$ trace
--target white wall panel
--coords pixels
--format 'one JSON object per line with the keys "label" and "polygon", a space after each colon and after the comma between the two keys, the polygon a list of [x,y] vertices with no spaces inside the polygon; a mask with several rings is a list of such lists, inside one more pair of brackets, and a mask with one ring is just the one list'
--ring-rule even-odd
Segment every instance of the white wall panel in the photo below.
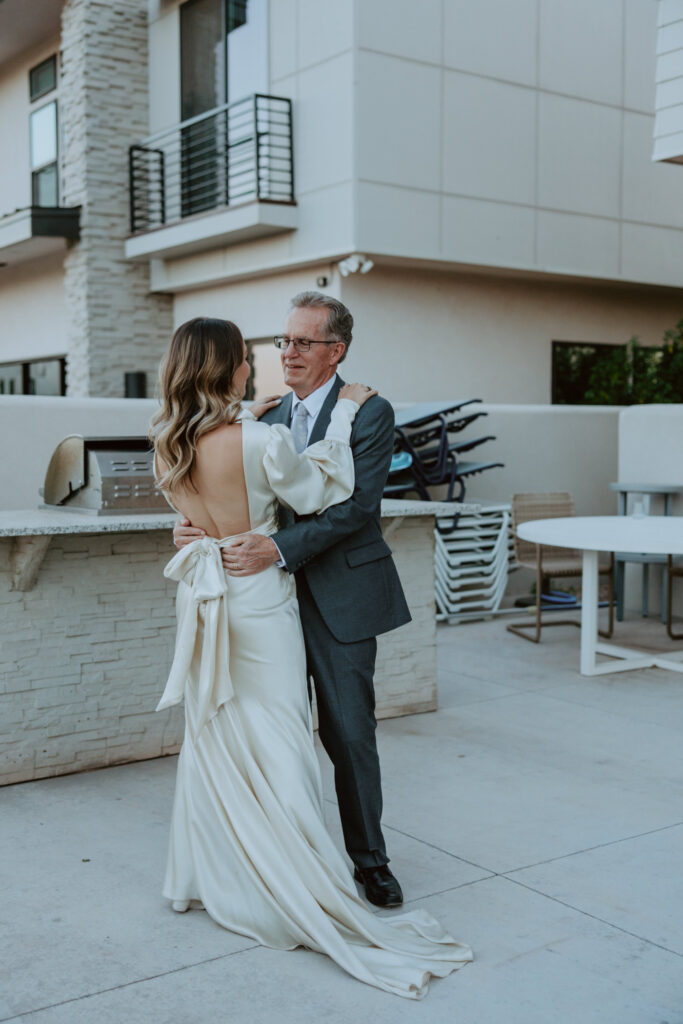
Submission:
{"label": "white wall panel", "polygon": [[413,0],[373,0],[373,2],[360,2],[357,7],[358,17],[358,45],[362,48],[367,48],[386,53],[439,64],[441,60],[442,42],[442,0],[422,0],[418,3]]}
{"label": "white wall panel", "polygon": [[683,19],[683,0],[659,0],[658,5],[657,25],[660,26]]}
{"label": "white wall panel", "polygon": [[657,57],[656,64],[656,82],[659,83],[680,77],[683,64],[683,48],[682,49]]}
{"label": "white wall panel", "polygon": [[270,74],[272,87],[281,78],[294,73],[298,68],[298,0],[271,0],[270,7],[270,24],[269,39],[270,61]]}
{"label": "white wall panel", "polygon": [[447,259],[457,262],[503,267],[511,266],[530,267],[534,265],[534,234],[535,212],[531,207],[517,206],[500,203],[446,196],[443,200],[442,255]]}
{"label": "white wall panel", "polygon": [[623,196],[623,215],[625,219],[672,227],[683,228],[683,171],[678,167],[661,163],[653,163],[650,158],[653,118],[643,115],[627,113],[624,117]]}
{"label": "white wall panel", "polygon": [[654,109],[654,99],[656,56],[656,22],[657,8],[653,0],[625,0],[624,13],[624,92],[623,101],[626,108],[652,113]]}
{"label": "white wall panel", "polygon": [[298,100],[294,114],[295,146],[295,171],[297,194],[351,178],[353,165],[353,59],[349,52],[302,71],[298,77]]}
{"label": "white wall panel", "polygon": [[360,251],[374,252],[379,251],[401,256],[432,257],[439,247],[441,207],[441,200],[439,194],[361,181],[358,185],[358,204],[357,247]]}
{"label": "white wall panel", "polygon": [[619,272],[620,243],[619,223],[615,220],[540,210],[538,214],[538,266],[560,272],[564,269],[572,273],[580,272],[599,277],[617,277]]}
{"label": "white wall panel", "polygon": [[656,114],[654,132],[656,137],[660,137],[677,133],[683,130],[683,105],[679,105],[667,107],[663,109],[658,109]]}
{"label": "white wall panel", "polygon": [[440,119],[441,73],[439,69],[402,59],[360,51],[357,60],[357,171],[359,178],[421,188],[436,189],[440,186],[440,167],[441,123]]}
{"label": "white wall panel", "polygon": [[678,77],[658,84],[656,88],[656,106],[658,110],[668,107],[683,103],[683,77]]}
{"label": "white wall panel", "polygon": [[657,35],[657,54],[662,55],[683,48],[683,20],[679,20],[659,28]]}
{"label": "white wall panel", "polygon": [[481,197],[529,203],[534,201],[536,144],[536,96],[533,90],[474,76],[450,71],[445,73],[443,131],[444,142],[443,185],[445,191]]}
{"label": "white wall panel", "polygon": [[683,289],[683,233],[679,230],[636,224],[624,223],[622,230],[622,272],[624,277],[631,280],[671,285]]}
{"label": "white wall panel", "polygon": [[537,0],[444,0],[444,64],[449,67],[530,85],[535,85],[537,70]]}
{"label": "white wall panel", "polygon": [[538,197],[540,206],[583,213],[617,217],[619,213],[619,187],[621,168],[621,112],[613,108],[548,94],[540,94],[539,174]]}
{"label": "white wall panel", "polygon": [[353,0],[298,0],[298,59],[300,68],[304,68],[349,50],[353,43]]}
{"label": "white wall panel", "polygon": [[321,253],[341,253],[350,252],[354,247],[354,221],[353,188],[351,181],[299,195],[298,201],[299,229],[289,237],[290,257],[314,258]]}
{"label": "white wall panel", "polygon": [[653,162],[664,162],[683,163],[683,131],[673,135],[667,136],[661,139],[655,139],[653,153]]}
{"label": "white wall panel", "polygon": [[540,60],[539,79],[541,88],[611,104],[620,104],[622,91],[622,0],[540,0]]}

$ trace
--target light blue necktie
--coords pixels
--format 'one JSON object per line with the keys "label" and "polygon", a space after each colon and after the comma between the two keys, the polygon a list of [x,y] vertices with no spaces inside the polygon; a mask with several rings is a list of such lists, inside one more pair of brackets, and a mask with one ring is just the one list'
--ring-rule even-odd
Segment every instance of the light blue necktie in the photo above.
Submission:
{"label": "light blue necktie", "polygon": [[291,429],[295,444],[296,449],[298,453],[303,452],[307,446],[308,436],[308,412],[303,402],[300,402],[296,408],[292,422]]}

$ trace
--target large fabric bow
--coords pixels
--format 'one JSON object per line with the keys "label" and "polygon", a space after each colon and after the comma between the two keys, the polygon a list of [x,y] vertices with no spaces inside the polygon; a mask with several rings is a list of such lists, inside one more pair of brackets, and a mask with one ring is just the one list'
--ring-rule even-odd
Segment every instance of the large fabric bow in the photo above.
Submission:
{"label": "large fabric bow", "polygon": [[[161,710],[181,702],[190,676],[197,687],[198,717],[196,727],[197,733],[214,717],[220,707],[235,695],[229,669],[229,634],[226,598],[228,583],[222,564],[221,551],[218,541],[204,537],[182,548],[165,567],[164,576],[187,585],[179,587],[177,599],[178,625],[174,657],[166,687],[156,710]],[[195,651],[200,618],[203,625],[200,651]]]}

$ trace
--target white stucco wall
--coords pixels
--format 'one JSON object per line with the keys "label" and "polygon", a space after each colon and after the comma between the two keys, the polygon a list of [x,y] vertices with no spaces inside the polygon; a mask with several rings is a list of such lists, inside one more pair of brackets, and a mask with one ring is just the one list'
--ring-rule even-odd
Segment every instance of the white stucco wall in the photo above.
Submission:
{"label": "white stucco wall", "polygon": [[551,344],[552,340],[623,344],[637,334],[643,344],[661,344],[662,334],[683,316],[683,293],[630,288],[598,288],[591,285],[518,280],[493,276],[420,272],[377,267],[368,274],[343,279],[340,296],[354,314],[357,329],[348,361],[348,373],[378,384],[396,402],[478,397],[494,403],[547,403],[551,397]]}
{"label": "white stucco wall", "polygon": [[65,355],[67,351],[67,316],[64,288],[63,254],[56,254],[39,259],[0,268],[0,362],[7,362]]}
{"label": "white stucco wall", "polygon": [[343,369],[345,378],[372,381],[394,403],[477,397],[493,403],[548,403],[551,396],[551,344],[552,340],[623,344],[636,334],[643,344],[660,345],[663,333],[683,316],[683,292],[618,287],[600,288],[590,284],[523,280],[481,275],[417,271],[377,266],[368,274],[342,278],[326,263],[303,270],[183,292],[174,297],[174,324],[202,314],[235,320],[247,338],[264,338],[281,330],[290,299],[298,291],[317,288],[316,279],[323,274],[329,278],[325,291],[343,299],[355,317],[354,340]]}
{"label": "white stucco wall", "polygon": [[467,427],[462,439],[491,435],[497,438],[462,456],[464,460],[504,462],[504,468],[491,469],[471,478],[467,485],[466,500],[509,501],[514,493],[569,491],[574,498],[577,515],[611,515],[617,512],[617,500],[608,483],[618,479],[618,434],[620,409],[616,407],[583,407],[538,405],[516,406],[484,404],[481,408],[489,414]]}
{"label": "white stucco wall", "polygon": [[237,323],[246,338],[259,338],[273,335],[282,330],[290,299],[299,291],[317,289],[316,278],[322,274],[328,276],[329,283],[325,290],[327,294],[338,295],[339,283],[329,266],[324,265],[263,278],[254,278],[236,283],[198,289],[180,293],[174,298],[174,326],[178,325],[195,316],[213,316],[231,320]]}
{"label": "white stucco wall", "polygon": [[155,400],[117,399],[80,399],[24,396],[0,396],[0,435],[4,440],[0,453],[0,510],[37,508],[41,501],[38,488],[42,486],[50,457],[59,441],[71,433],[93,436],[146,435],[149,421],[157,406]]}

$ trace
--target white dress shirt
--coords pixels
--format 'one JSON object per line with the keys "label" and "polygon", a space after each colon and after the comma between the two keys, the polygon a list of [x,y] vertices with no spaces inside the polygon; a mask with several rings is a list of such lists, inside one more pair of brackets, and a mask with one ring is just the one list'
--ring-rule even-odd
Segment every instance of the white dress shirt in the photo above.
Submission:
{"label": "white dress shirt", "polygon": [[[303,399],[299,399],[293,391],[290,424],[291,427],[298,405],[303,404],[308,413],[307,430],[307,438],[309,442],[314,425],[323,405],[336,382],[334,374],[330,379]],[[286,568],[286,564],[278,547],[279,560],[275,563],[277,567]]]}
{"label": "white dress shirt", "polygon": [[316,420],[324,403],[333,387],[335,382],[335,375],[329,380],[303,399],[299,399],[294,392],[292,395],[292,402],[290,426],[292,422],[298,406],[302,403],[308,412],[308,439],[310,442],[310,437]]}

